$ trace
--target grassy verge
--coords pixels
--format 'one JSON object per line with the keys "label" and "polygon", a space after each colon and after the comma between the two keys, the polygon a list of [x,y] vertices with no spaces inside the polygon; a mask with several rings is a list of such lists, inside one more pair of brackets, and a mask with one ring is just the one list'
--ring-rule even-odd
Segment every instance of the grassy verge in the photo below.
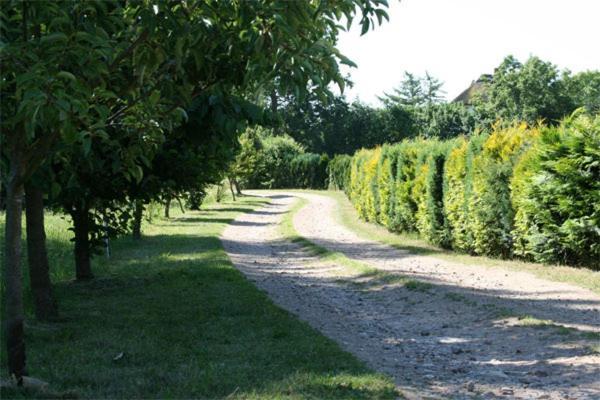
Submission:
{"label": "grassy verge", "polygon": [[63,320],[52,324],[40,324],[28,316],[26,326],[29,374],[50,383],[49,391],[36,393],[3,389],[0,397],[163,398],[240,398],[246,399],[395,398],[396,391],[390,379],[369,370],[355,358],[342,350],[333,342],[275,305],[232,266],[218,238],[227,223],[241,212],[252,210],[265,201],[257,198],[245,197],[234,203],[210,204],[201,211],[182,214],[173,207],[171,220],[159,219],[144,226],[144,238],[140,241],[124,238],[113,241],[113,257],[97,256],[92,264],[98,279],[88,283],[73,283],[69,224],[58,216],[49,216],[47,222],[52,274]]}
{"label": "grassy verge", "polygon": [[352,284],[362,289],[367,289],[384,285],[402,285],[410,290],[426,292],[433,287],[430,284],[412,279],[405,276],[384,271],[371,266],[365,263],[350,259],[342,253],[333,251],[314,243],[300,235],[296,230],[293,224],[294,215],[308,203],[306,199],[299,198],[291,209],[284,216],[280,225],[280,232],[285,239],[300,245],[308,252],[322,261],[345,267],[345,276],[339,279],[340,282]]}
{"label": "grassy verge", "polygon": [[467,255],[441,249],[431,245],[414,235],[398,234],[389,232],[385,227],[360,220],[354,208],[343,192],[335,191],[319,191],[314,193],[328,196],[336,200],[338,204],[338,213],[337,218],[339,222],[362,237],[388,244],[397,248],[410,251],[415,254],[430,255],[453,262],[490,267],[496,267],[516,271],[525,271],[531,273],[540,278],[573,284],[590,290],[600,295],[600,271],[593,271],[588,269],[554,265],[546,265],[513,260],[502,260],[485,257]]}

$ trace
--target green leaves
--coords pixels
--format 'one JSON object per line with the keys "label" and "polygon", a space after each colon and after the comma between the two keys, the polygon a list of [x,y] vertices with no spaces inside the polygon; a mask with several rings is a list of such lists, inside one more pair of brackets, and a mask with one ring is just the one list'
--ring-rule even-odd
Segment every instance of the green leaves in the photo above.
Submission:
{"label": "green leaves", "polygon": [[40,41],[42,45],[48,45],[63,44],[68,41],[68,37],[65,33],[59,32],[55,33],[54,33],[41,37]]}
{"label": "green leaves", "polygon": [[[328,87],[333,81],[343,90],[346,83],[340,73],[338,64],[355,65],[335,49],[340,17],[351,19],[358,11],[363,21],[386,18],[384,1],[345,0],[332,4],[328,2],[276,2],[265,0],[246,2],[211,2],[191,0],[186,2],[135,2],[101,1],[27,2],[27,16],[18,1],[6,3],[13,20],[3,33],[3,68],[2,93],[11,93],[2,101],[2,130],[26,134],[26,148],[45,150],[36,157],[51,160],[56,182],[62,189],[58,201],[65,206],[81,198],[81,192],[97,203],[124,201],[127,196],[141,196],[139,186],[158,176],[171,175],[148,192],[156,194],[174,182],[173,190],[206,184],[222,174],[237,145],[237,137],[247,124],[267,122],[261,105],[255,99],[265,90],[292,93],[301,98],[311,91],[322,98],[330,95]],[[173,150],[184,169],[169,173],[174,163],[166,150]],[[158,169],[154,161],[158,158],[170,161]],[[46,146],[33,146],[40,141],[49,141]]]}
{"label": "green leaves", "polygon": [[71,73],[67,71],[60,71],[57,75],[58,78],[64,79],[68,80],[72,82],[76,82],[77,80],[75,76]]}
{"label": "green leaves", "polygon": [[515,228],[513,232],[517,246],[518,253],[522,256],[543,262],[577,264],[598,267],[600,258],[600,230],[600,211],[597,206],[600,200],[600,117],[589,117],[582,115],[575,118],[569,118],[557,127],[542,128],[541,137],[535,148],[520,160],[515,169],[515,178],[511,184],[513,189],[513,203],[516,207]]}

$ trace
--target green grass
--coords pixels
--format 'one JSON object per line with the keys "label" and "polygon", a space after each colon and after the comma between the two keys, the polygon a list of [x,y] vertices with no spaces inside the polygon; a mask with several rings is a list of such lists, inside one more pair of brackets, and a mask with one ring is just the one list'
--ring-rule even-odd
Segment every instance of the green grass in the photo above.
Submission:
{"label": "green grass", "polygon": [[274,304],[234,268],[223,250],[218,236],[229,221],[241,212],[248,211],[265,202],[256,198],[244,197],[234,203],[209,204],[203,211],[182,214],[173,206],[171,220],[156,218],[151,224],[145,223],[142,241],[123,238],[113,241],[113,257],[98,256],[92,262],[97,279],[88,283],[73,283],[73,267],[67,222],[56,215],[47,217],[47,230],[53,279],[62,317],[60,322],[45,324],[35,322],[31,317],[31,303],[27,304],[26,337],[30,375],[50,383],[48,391],[43,393],[3,389],[0,397],[163,398],[229,398],[258,399],[395,398],[397,394],[393,382],[387,377],[375,373],[336,344]]}
{"label": "green grass", "polygon": [[409,281],[405,283],[405,287],[410,290],[423,292],[427,292],[434,287],[432,284],[425,282],[414,280],[409,280]]}
{"label": "green grass", "polygon": [[576,330],[560,325],[559,325],[550,320],[546,319],[541,319],[526,315],[522,316],[517,317],[518,322],[515,324],[516,326],[529,327],[540,329],[548,329],[546,328],[556,329],[559,334],[569,334]]}
{"label": "green grass", "polygon": [[512,319],[511,325],[521,327],[526,327],[538,329],[551,329],[556,333],[562,335],[574,335],[579,336],[584,339],[595,341],[600,341],[600,332],[585,331],[572,327],[561,325],[549,319],[542,319],[527,315],[516,314],[510,311],[506,311],[501,317],[503,319],[508,320]]}
{"label": "green grass", "polygon": [[337,220],[342,224],[362,237],[380,242],[420,255],[430,255],[453,262],[494,268],[498,267],[509,270],[529,272],[540,278],[560,282],[570,283],[580,287],[588,289],[600,295],[600,271],[595,271],[588,269],[554,265],[546,265],[513,260],[502,260],[486,257],[463,254],[441,249],[425,242],[415,234],[400,234],[389,232],[385,227],[372,223],[365,222],[359,218],[354,208],[343,192],[339,191],[312,191],[315,193],[331,197],[338,202],[338,211]]}

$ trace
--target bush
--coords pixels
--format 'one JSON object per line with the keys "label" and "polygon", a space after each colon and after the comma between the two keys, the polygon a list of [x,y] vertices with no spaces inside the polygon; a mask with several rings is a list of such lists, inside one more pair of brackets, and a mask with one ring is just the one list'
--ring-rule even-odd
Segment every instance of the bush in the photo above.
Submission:
{"label": "bush", "polygon": [[365,163],[365,167],[364,186],[362,190],[364,204],[365,218],[369,221],[378,221],[380,200],[380,193],[378,192],[377,179],[378,166],[381,155],[381,148],[379,147],[371,151]]}
{"label": "bush", "polygon": [[417,205],[414,200],[412,194],[415,182],[417,158],[419,147],[425,144],[423,140],[416,142],[405,141],[396,146],[396,171],[394,192],[394,206],[390,213],[391,215],[389,228],[393,231],[402,232],[416,231],[415,216],[417,209]]}
{"label": "bush", "polygon": [[259,153],[255,171],[248,179],[248,186],[252,188],[264,188],[268,189],[279,188],[288,188],[293,186],[290,178],[290,166],[292,159],[304,153],[304,149],[293,139],[287,135],[277,136],[263,136],[260,139],[262,144],[262,148]]}
{"label": "bush", "polygon": [[[387,161],[385,166],[386,170],[389,168],[389,172],[384,172],[384,174],[389,173],[389,178],[387,181],[389,196],[388,194],[387,204],[382,205],[381,219],[381,223],[390,230],[394,230],[397,208],[397,182],[398,162],[401,149],[401,145],[388,145],[385,156]],[[383,164],[381,168],[385,168]]]}
{"label": "bush", "polygon": [[350,187],[350,172],[352,157],[344,154],[345,155],[335,155],[329,162],[327,170],[328,170],[329,182],[329,189],[336,190],[342,190],[348,194]]}
{"label": "bush", "polygon": [[538,134],[537,130],[528,129],[525,123],[502,129],[495,129],[486,140],[480,153],[473,158],[472,191],[468,201],[468,208],[473,213],[467,228],[471,230],[473,237],[473,247],[476,254],[495,256],[506,258],[512,256],[513,246],[512,234],[514,217],[514,213],[511,202],[510,185],[516,160],[535,138]]}
{"label": "bush", "polygon": [[473,159],[480,151],[488,136],[476,133],[469,139],[463,137],[458,139],[449,154],[445,164],[444,179],[444,193],[443,198],[444,212],[449,232],[449,246],[456,250],[470,253],[474,252],[473,245],[473,235],[470,229],[473,212],[469,207],[472,193],[472,171]]}
{"label": "bush", "polygon": [[[498,123],[490,134],[473,133],[469,138],[462,137],[449,141],[417,139],[370,150],[360,149],[350,160],[334,161],[346,165],[335,170],[336,180],[343,181],[345,171],[349,171],[349,182],[344,184],[347,194],[362,218],[380,223],[392,231],[409,232],[418,231],[423,238],[436,245],[477,254],[504,257],[520,256],[538,261],[600,266],[600,117],[574,116],[557,127],[530,128],[523,124],[513,124],[503,128]],[[334,174],[334,167],[330,167],[330,175]]]}
{"label": "bush", "polygon": [[324,154],[322,155],[311,153],[306,153],[295,156],[289,163],[289,174],[288,181],[289,187],[295,188],[324,189],[327,187],[327,167],[329,160],[328,156]]}
{"label": "bush", "polygon": [[540,140],[537,147],[522,158],[514,172],[521,174],[513,180],[513,203],[517,209],[515,228],[513,232],[516,239],[518,253],[537,261],[591,266],[595,268],[600,268],[600,114],[594,117],[578,116],[567,119],[558,127],[550,127],[542,129]]}
{"label": "bush", "polygon": [[444,179],[444,192],[443,196],[444,212],[450,233],[450,243],[451,247],[457,250],[466,252],[470,250],[470,241],[468,237],[467,222],[469,213],[466,192],[467,160],[467,150],[470,144],[463,136],[457,140],[456,145],[450,152],[446,160]]}
{"label": "bush", "polygon": [[420,173],[415,180],[415,185],[414,192],[418,193],[414,199],[417,205],[416,222],[417,228],[420,234],[428,241],[433,244],[444,247],[449,247],[450,243],[450,234],[448,224],[444,212],[443,200],[444,186],[444,166],[448,153],[454,142],[445,142],[431,141],[428,146],[424,146],[422,152],[425,152],[420,157],[422,165],[419,169]]}
{"label": "bush", "polygon": [[250,144],[247,157],[240,157],[245,154],[241,152],[234,166],[247,172],[243,175],[246,179],[241,182],[247,187],[268,189],[291,188],[325,189],[327,185],[327,168],[329,160],[328,156],[311,153],[305,153],[303,148],[293,139],[287,135],[273,136],[267,132],[259,132],[260,145]]}
{"label": "bush", "polygon": [[[358,213],[361,218],[368,219],[367,203],[369,203],[368,196],[369,198],[371,192],[368,188],[370,181],[369,173],[367,170],[367,163],[374,151],[372,150],[361,149],[353,156],[350,172],[350,199],[354,205]],[[374,169],[371,173],[375,173]]]}
{"label": "bush", "polygon": [[390,201],[392,192],[394,188],[392,184],[393,182],[393,176],[390,157],[392,149],[391,145],[383,145],[377,166],[377,174],[375,185],[376,192],[378,195],[378,206],[377,221],[387,227],[390,221]]}

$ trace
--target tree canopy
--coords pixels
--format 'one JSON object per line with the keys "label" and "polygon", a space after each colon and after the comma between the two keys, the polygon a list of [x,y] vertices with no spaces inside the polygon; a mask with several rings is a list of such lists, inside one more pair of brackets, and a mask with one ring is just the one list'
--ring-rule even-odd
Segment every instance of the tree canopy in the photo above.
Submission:
{"label": "tree canopy", "polygon": [[[220,159],[220,149],[235,145],[235,138],[247,122],[260,118],[252,101],[259,93],[276,85],[279,91],[301,98],[310,92],[322,96],[330,94],[329,84],[334,82],[343,89],[345,82],[339,70],[339,63],[353,64],[335,48],[341,20],[351,24],[357,14],[364,33],[387,17],[385,0],[344,0],[333,3],[270,1],[234,2],[210,1],[24,1],[10,0],[2,2],[0,33],[3,73],[0,81],[3,177],[7,194],[5,272],[8,367],[19,382],[25,373],[21,276],[21,217],[24,186],[43,167],[54,165],[51,184],[56,195],[70,197],[75,211],[85,214],[97,204],[93,200],[106,195],[112,202],[133,197],[136,192],[130,188],[143,182],[145,172],[156,170],[151,163],[172,153],[172,139],[195,130],[200,130],[200,153],[177,156],[196,158],[200,162]],[[101,185],[91,188],[97,175],[114,185],[101,193]],[[224,136],[225,147],[210,147],[210,135]],[[91,196],[84,200],[81,194],[85,192]]]}

